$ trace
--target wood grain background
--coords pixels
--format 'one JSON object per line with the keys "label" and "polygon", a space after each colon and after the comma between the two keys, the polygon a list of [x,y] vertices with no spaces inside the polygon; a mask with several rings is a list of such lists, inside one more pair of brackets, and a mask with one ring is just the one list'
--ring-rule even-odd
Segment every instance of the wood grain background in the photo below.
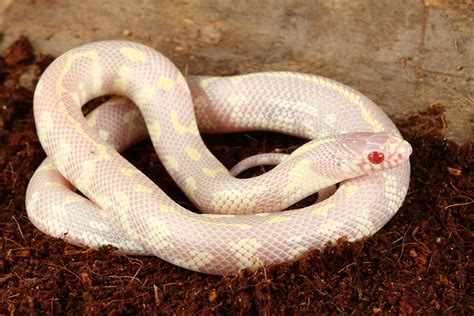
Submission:
{"label": "wood grain background", "polygon": [[30,0],[0,0],[0,30],[3,34],[0,52],[21,35],[27,35],[37,51],[57,55],[74,46],[95,40],[114,39],[128,39],[150,45],[168,56],[186,73],[195,74],[223,75],[272,70],[290,70],[308,72],[336,79],[357,89],[375,101],[392,117],[400,117],[423,110],[434,104],[442,104],[445,108],[445,136],[459,143],[473,141],[474,117],[474,0],[357,0],[278,1],[264,0],[235,1],[227,0],[149,1],[105,0],[101,1],[87,0],[38,1]]}

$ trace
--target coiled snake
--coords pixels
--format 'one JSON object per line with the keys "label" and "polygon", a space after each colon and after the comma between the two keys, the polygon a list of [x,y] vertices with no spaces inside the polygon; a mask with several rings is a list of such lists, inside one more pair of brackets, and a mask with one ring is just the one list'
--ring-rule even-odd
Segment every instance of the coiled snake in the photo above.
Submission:
{"label": "coiled snake", "polygon": [[[381,109],[363,95],[340,83],[318,76],[288,72],[257,73],[230,77],[184,77],[168,59],[149,47],[126,41],[102,41],[75,48],[56,59],[42,75],[34,94],[34,112],[39,139],[48,157],[34,174],[27,189],[26,204],[29,217],[38,228],[49,235],[66,238],[70,243],[92,246],[112,244],[125,253],[157,256],[176,265],[196,271],[213,274],[233,274],[242,269],[289,261],[342,236],[355,240],[375,233],[393,216],[404,200],[409,182],[409,158],[411,148]],[[238,169],[245,168],[258,162],[281,163],[268,173],[249,179],[235,178],[207,149],[198,132],[221,133],[250,130],[265,130],[286,133],[311,140],[287,157],[256,156],[245,161]],[[147,135],[147,129],[163,165],[188,197],[204,214],[190,212],[172,200],[157,186],[118,153]],[[340,182],[337,192],[319,203],[295,210],[280,212],[297,201]],[[122,99],[114,99],[99,107],[85,119],[80,108],[89,100],[103,94],[115,94],[129,97],[139,108]]]}

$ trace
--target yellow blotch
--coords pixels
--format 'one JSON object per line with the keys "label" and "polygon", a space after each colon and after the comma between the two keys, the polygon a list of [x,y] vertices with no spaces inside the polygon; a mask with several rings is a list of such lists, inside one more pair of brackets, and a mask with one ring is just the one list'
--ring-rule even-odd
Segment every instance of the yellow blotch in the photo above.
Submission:
{"label": "yellow blotch", "polygon": [[232,82],[232,83],[236,85],[238,84],[248,76],[244,75],[241,75],[239,76],[233,76],[228,79]]}
{"label": "yellow blotch", "polygon": [[137,184],[134,186],[134,190],[137,192],[145,193],[149,193],[153,192],[153,189],[150,188],[143,185]]}
{"label": "yellow blotch", "polygon": [[168,237],[171,235],[171,231],[166,222],[155,216],[153,216],[148,220],[148,224],[150,233],[150,241],[153,242],[154,246],[160,249],[170,249],[175,247],[171,242]]}
{"label": "yellow blotch", "polygon": [[55,188],[57,187],[61,187],[61,184],[57,182],[47,181],[46,184],[47,187]]}
{"label": "yellow blotch", "polygon": [[84,199],[82,197],[74,193],[69,194],[66,198],[66,201],[69,202],[80,202]]}
{"label": "yellow blotch", "polygon": [[131,124],[133,121],[134,120],[139,116],[139,112],[135,110],[131,110],[122,116],[122,121],[127,124]]}
{"label": "yellow blotch", "polygon": [[62,113],[65,113],[67,109],[66,108],[65,103],[63,101],[59,101],[58,104],[59,111]]}
{"label": "yellow blotch", "polygon": [[112,201],[106,195],[96,194],[95,195],[93,201],[98,205],[100,206],[99,210],[100,210],[103,215],[104,213],[104,215],[109,213],[109,210],[112,204]]}
{"label": "yellow blotch", "polygon": [[145,53],[137,49],[129,47],[123,47],[120,49],[120,53],[128,59],[132,61],[138,61],[142,62],[146,60],[146,56]]}
{"label": "yellow blotch", "polygon": [[58,204],[53,206],[52,207],[52,211],[57,214],[64,214],[66,211],[64,204]]}
{"label": "yellow blotch", "polygon": [[316,179],[321,176],[314,171],[310,168],[310,159],[302,159],[289,171],[288,182],[286,186],[283,189],[284,194],[290,194],[293,192],[298,192],[302,186],[303,186],[307,183],[308,179]]}
{"label": "yellow blotch", "polygon": [[346,187],[346,195],[349,199],[350,198],[355,194],[359,192],[359,188],[355,185],[351,185]]}
{"label": "yellow blotch", "polygon": [[228,99],[229,102],[233,107],[238,108],[243,104],[247,102],[248,99],[247,96],[242,93],[240,93],[236,92],[229,96]]}
{"label": "yellow blotch", "polygon": [[56,169],[53,163],[46,163],[48,164],[44,164],[40,166],[37,170],[40,171],[47,171],[56,170]]}
{"label": "yellow blotch", "polygon": [[188,146],[184,148],[187,154],[192,160],[197,161],[201,160],[201,154],[194,148]]}
{"label": "yellow blotch", "polygon": [[306,242],[302,236],[296,235],[298,236],[292,236],[287,240],[290,242],[295,244],[296,246],[289,251],[289,254],[293,260],[301,257],[302,255],[308,251],[308,247],[305,246]]}
{"label": "yellow blotch", "polygon": [[328,211],[328,210],[332,209],[335,205],[334,203],[328,203],[330,204],[323,205],[318,207],[313,210],[314,213],[318,215],[325,215]]}
{"label": "yellow blotch", "polygon": [[107,141],[109,138],[109,134],[106,130],[100,129],[98,132],[100,138],[104,140],[105,141]]}
{"label": "yellow blotch", "polygon": [[121,225],[128,237],[135,240],[139,239],[139,236],[132,224],[130,212],[130,200],[129,196],[124,193],[119,191],[112,192],[113,193],[116,204],[115,206],[119,214],[118,219],[121,221]]}
{"label": "yellow blotch", "polygon": [[372,218],[369,214],[370,212],[366,210],[362,212],[358,218],[359,225],[357,227],[358,233],[361,235],[357,237],[360,238],[365,236],[369,236],[375,233],[377,230],[374,223],[370,218]]}
{"label": "yellow blotch", "polygon": [[181,135],[185,134],[189,134],[198,135],[199,133],[197,126],[195,121],[191,122],[191,124],[187,127],[183,125],[179,122],[178,115],[176,110],[171,110],[171,118],[172,124],[176,131]]}
{"label": "yellow blotch", "polygon": [[157,121],[156,121],[152,123],[149,128],[149,132],[152,139],[157,140],[160,138],[161,134],[161,127],[159,122]]}
{"label": "yellow blotch", "polygon": [[329,125],[329,126],[334,127],[336,122],[337,122],[337,118],[335,114],[333,113],[331,113],[324,116],[324,122]]}
{"label": "yellow blotch", "polygon": [[118,77],[114,83],[115,90],[116,89],[120,91],[121,89],[122,91],[126,89],[126,85],[128,80],[133,77],[134,73],[132,69],[130,67],[126,66],[121,66],[118,71]]}
{"label": "yellow blotch", "polygon": [[317,229],[318,232],[327,236],[332,236],[336,231],[342,224],[332,219],[329,219]]}
{"label": "yellow blotch", "polygon": [[234,255],[240,265],[241,268],[256,268],[262,265],[264,263],[259,260],[257,256],[258,251],[262,246],[258,240],[254,238],[245,238],[235,242],[229,242],[230,249],[234,252]]}
{"label": "yellow blotch", "polygon": [[167,77],[163,76],[161,76],[158,81],[158,87],[160,90],[167,91],[171,90],[173,88],[173,84],[174,84],[173,80]]}
{"label": "yellow blotch", "polygon": [[194,192],[197,188],[197,183],[195,179],[191,177],[189,177],[186,179],[185,186],[185,191],[187,194],[189,198],[194,199]]}
{"label": "yellow blotch", "polygon": [[124,168],[120,169],[120,172],[125,175],[130,177],[134,175],[136,172],[136,170],[135,169],[127,168]]}
{"label": "yellow blotch", "polygon": [[[388,150],[391,151],[395,151],[396,149],[400,144],[398,140],[389,139],[391,140],[385,144],[388,146]],[[382,148],[383,148],[383,146],[379,146]],[[402,149],[404,148],[400,148],[400,150]]]}
{"label": "yellow blotch", "polygon": [[210,119],[208,113],[208,109],[209,105],[205,97],[201,96],[200,96],[194,99],[194,105],[196,117],[198,118],[200,128],[211,128],[215,126],[214,122]]}
{"label": "yellow blotch", "polygon": [[96,162],[93,160],[88,160],[83,163],[83,170],[89,175],[91,175],[95,173],[96,167]]}
{"label": "yellow blotch", "polygon": [[130,67],[124,66],[123,66],[119,68],[119,73],[120,77],[125,78],[131,78],[133,75],[133,71]]}
{"label": "yellow blotch", "polygon": [[149,85],[145,85],[138,93],[136,97],[137,98],[133,100],[137,102],[137,103],[142,104],[150,102],[153,97],[155,93],[155,89],[153,86]]}
{"label": "yellow blotch", "polygon": [[69,92],[69,96],[73,99],[74,103],[78,106],[81,106],[82,104],[81,99],[79,95],[75,93]]}
{"label": "yellow blotch", "polygon": [[110,158],[110,156],[107,150],[107,147],[105,146],[100,144],[96,144],[96,146],[99,152],[99,160],[109,160]]}
{"label": "yellow blotch", "polygon": [[291,218],[287,217],[275,217],[271,218],[271,219],[266,222],[268,223],[276,223],[287,222],[291,220]]}
{"label": "yellow blotch", "polygon": [[87,116],[87,120],[90,126],[94,127],[95,126],[97,122],[97,118],[100,112],[101,112],[101,108],[95,109],[92,113]]}
{"label": "yellow blotch", "polygon": [[296,247],[292,249],[291,249],[289,253],[291,257],[293,260],[301,258],[308,250],[308,248],[304,247]]}
{"label": "yellow blotch", "polygon": [[219,172],[223,172],[223,170],[219,169],[212,169],[208,168],[204,168],[203,167],[202,172],[205,174],[210,177],[215,177]]}
{"label": "yellow blotch", "polygon": [[90,159],[92,160],[87,160],[82,163],[82,168],[81,173],[77,179],[76,181],[78,186],[86,189],[91,187],[92,182],[92,178],[96,173],[96,163],[95,159]]}
{"label": "yellow blotch", "polygon": [[162,205],[161,204],[160,209],[163,213],[168,213],[166,214],[173,213],[175,212],[175,210],[172,206],[168,205]]}
{"label": "yellow blotch", "polygon": [[164,159],[163,163],[171,170],[176,170],[179,168],[179,164],[177,158],[171,155],[166,155],[168,156],[163,157]]}
{"label": "yellow blotch", "polygon": [[182,259],[177,259],[175,262],[176,265],[189,269],[197,271],[202,268],[208,265],[214,260],[214,256],[212,254],[205,252],[193,252],[192,254],[192,258],[186,260]]}
{"label": "yellow blotch", "polygon": [[128,196],[125,193],[118,191],[113,192],[113,193],[116,200],[120,206],[120,209],[125,212],[126,211],[129,209],[130,205],[130,200]]}
{"label": "yellow blotch", "polygon": [[253,186],[253,187],[241,189],[228,189],[216,190],[213,194],[212,200],[212,204],[214,209],[219,209],[221,212],[231,214],[229,213],[236,214],[242,213],[241,206],[243,206],[239,203],[228,203],[229,199],[232,200],[240,196],[245,197],[245,201],[246,209],[252,209],[256,205],[258,200],[254,197],[260,195],[267,189],[263,186]]}
{"label": "yellow blotch", "polygon": [[210,77],[203,79],[199,81],[199,85],[204,88],[208,86],[208,85],[214,81],[218,80],[218,77]]}

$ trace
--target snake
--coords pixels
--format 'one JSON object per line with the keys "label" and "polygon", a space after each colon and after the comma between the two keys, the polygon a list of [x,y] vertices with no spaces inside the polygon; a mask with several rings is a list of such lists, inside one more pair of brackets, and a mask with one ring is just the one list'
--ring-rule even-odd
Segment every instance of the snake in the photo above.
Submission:
{"label": "snake", "polygon": [[[55,59],[42,74],[35,89],[33,107],[38,137],[47,157],[34,173],[27,188],[25,200],[29,219],[42,232],[76,245],[92,247],[112,245],[125,254],[155,256],[180,267],[207,274],[232,275],[244,270],[296,260],[310,251],[342,238],[353,241],[371,236],[386,224],[401,206],[408,190],[410,175],[409,157],[413,149],[382,109],[355,89],[328,78],[311,74],[286,71],[261,72],[230,76],[184,76],[170,60],[155,49],[132,41],[111,40],[88,43],[72,49]],[[203,141],[201,134],[257,131],[279,132],[309,140],[289,154],[265,153],[248,157],[230,171],[214,156]],[[173,200],[157,185],[122,156],[120,152],[149,136],[164,168],[199,211],[194,213]],[[274,168],[263,174],[249,178],[237,177],[238,172],[259,164],[275,164]],[[88,101],[104,95],[117,95],[84,117],[82,108]],[[291,205],[319,191],[321,197],[312,205],[288,210]]]}

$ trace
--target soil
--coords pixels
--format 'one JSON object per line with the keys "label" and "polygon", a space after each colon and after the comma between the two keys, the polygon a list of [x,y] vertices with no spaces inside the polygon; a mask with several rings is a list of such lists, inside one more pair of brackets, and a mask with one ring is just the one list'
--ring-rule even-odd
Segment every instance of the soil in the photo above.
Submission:
{"label": "soil", "polygon": [[[313,251],[298,261],[276,266],[268,266],[255,272],[245,271],[234,277],[211,276],[184,270],[153,257],[133,257],[120,254],[110,247],[88,249],[72,246],[59,239],[52,238],[38,231],[28,220],[24,203],[25,190],[32,174],[45,156],[36,134],[32,110],[32,96],[38,76],[52,60],[51,56],[35,55],[27,38],[21,38],[11,46],[0,60],[0,302],[0,314],[138,314],[261,314],[266,315],[302,313],[347,314],[433,314],[470,315],[474,313],[472,261],[474,180],[473,173],[473,143],[457,146],[441,136],[446,125],[441,104],[433,105],[427,111],[395,120],[403,135],[413,145],[411,183],[405,202],[394,218],[372,237],[351,244],[343,239],[321,250]],[[214,153],[228,168],[244,157],[258,152],[293,149],[302,140],[270,133],[244,133],[227,135],[206,136],[205,141]],[[123,154],[176,200],[189,206],[187,200],[163,169],[150,143],[146,141]],[[253,174],[264,171],[254,168]]]}

